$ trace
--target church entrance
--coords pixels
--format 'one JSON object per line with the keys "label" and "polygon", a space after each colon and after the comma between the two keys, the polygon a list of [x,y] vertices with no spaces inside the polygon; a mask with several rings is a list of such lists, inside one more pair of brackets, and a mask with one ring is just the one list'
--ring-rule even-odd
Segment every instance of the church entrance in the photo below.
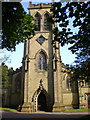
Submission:
{"label": "church entrance", "polygon": [[41,111],[46,111],[47,106],[46,101],[46,97],[44,93],[42,92],[41,92],[38,97],[38,110]]}

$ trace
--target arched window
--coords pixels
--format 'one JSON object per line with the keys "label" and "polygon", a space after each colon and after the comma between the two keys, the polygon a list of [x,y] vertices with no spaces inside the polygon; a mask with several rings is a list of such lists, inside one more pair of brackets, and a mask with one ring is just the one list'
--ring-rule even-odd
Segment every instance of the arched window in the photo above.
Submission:
{"label": "arched window", "polygon": [[71,81],[67,79],[66,82],[66,88],[69,90],[71,90]]}
{"label": "arched window", "polygon": [[44,30],[49,31],[50,31],[51,27],[51,25],[48,21],[47,19],[49,16],[49,14],[47,12],[44,16]]}
{"label": "arched window", "polygon": [[46,62],[47,64],[46,60],[46,56],[44,52],[42,51],[41,51],[38,56],[37,61],[38,66],[38,70],[46,70]]}
{"label": "arched window", "polygon": [[40,27],[41,17],[39,13],[37,12],[35,16],[35,24],[37,27],[37,31],[40,31]]}

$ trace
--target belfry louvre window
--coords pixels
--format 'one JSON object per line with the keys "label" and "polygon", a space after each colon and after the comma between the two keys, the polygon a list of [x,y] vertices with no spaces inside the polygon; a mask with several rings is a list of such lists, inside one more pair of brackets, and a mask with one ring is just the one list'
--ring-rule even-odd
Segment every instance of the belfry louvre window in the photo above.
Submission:
{"label": "belfry louvre window", "polygon": [[40,27],[41,17],[39,13],[36,13],[35,18],[35,24],[37,27],[37,31],[40,31]]}
{"label": "belfry louvre window", "polygon": [[47,12],[44,16],[44,30],[49,31],[50,31],[51,27],[51,24],[49,23],[47,19],[48,19],[49,15]]}
{"label": "belfry louvre window", "polygon": [[46,60],[46,56],[44,52],[42,51],[41,51],[38,56],[37,62],[38,64],[38,70],[46,70],[46,62],[47,64]]}

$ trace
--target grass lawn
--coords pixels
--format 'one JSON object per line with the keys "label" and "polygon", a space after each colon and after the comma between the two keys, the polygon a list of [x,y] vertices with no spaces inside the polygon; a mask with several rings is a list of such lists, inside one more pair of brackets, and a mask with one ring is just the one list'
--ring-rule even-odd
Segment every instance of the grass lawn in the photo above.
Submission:
{"label": "grass lawn", "polygon": [[[89,112],[90,110],[90,109],[63,109],[65,110],[56,111],[59,112]],[[15,109],[7,108],[0,108],[0,110],[8,111],[13,112],[19,112]]]}
{"label": "grass lawn", "polygon": [[62,109],[58,110],[53,112],[89,112],[90,110],[90,109]]}
{"label": "grass lawn", "polygon": [[66,109],[65,112],[89,112],[90,110],[90,109]]}
{"label": "grass lawn", "polygon": [[15,109],[7,108],[0,108],[0,110],[8,111],[13,112],[19,112]]}

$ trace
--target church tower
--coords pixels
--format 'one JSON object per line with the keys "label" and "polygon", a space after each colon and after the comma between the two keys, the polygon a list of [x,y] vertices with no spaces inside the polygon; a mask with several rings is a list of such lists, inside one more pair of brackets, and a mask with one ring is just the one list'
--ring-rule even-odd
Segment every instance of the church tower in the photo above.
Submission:
{"label": "church tower", "polygon": [[29,7],[30,15],[32,15],[34,18],[34,22],[37,26],[37,30],[35,36],[29,40],[28,39],[25,43],[24,53],[23,68],[23,72],[24,90],[24,103],[23,108],[22,110],[28,107],[29,107],[30,111],[39,111],[37,110],[46,111],[51,111],[53,107],[54,101],[54,84],[53,67],[53,54],[52,37],[52,26],[47,20],[47,19],[51,14],[50,10],[51,6],[51,3],[47,4],[43,4],[43,3],[35,5],[30,2],[30,9]]}
{"label": "church tower", "polygon": [[69,76],[68,75],[68,70],[64,64],[62,64],[60,56],[60,47],[58,42],[55,43],[55,47],[54,48],[52,42],[54,37],[52,33],[52,30],[55,25],[50,24],[47,19],[48,17],[52,15],[52,14],[50,11],[51,6],[52,4],[50,3],[46,4],[40,3],[42,4],[32,4],[32,2],[30,2],[30,5],[29,12],[34,18],[34,22],[37,26],[37,31],[34,32],[36,33],[34,37],[26,41],[24,47],[24,52],[22,76],[22,92],[23,90],[22,97],[22,111],[47,111],[56,111],[62,109],[60,108],[65,108],[68,106],[72,108],[72,106],[77,106],[78,102],[77,98],[77,91],[76,93],[73,86],[71,89],[71,81]]}

